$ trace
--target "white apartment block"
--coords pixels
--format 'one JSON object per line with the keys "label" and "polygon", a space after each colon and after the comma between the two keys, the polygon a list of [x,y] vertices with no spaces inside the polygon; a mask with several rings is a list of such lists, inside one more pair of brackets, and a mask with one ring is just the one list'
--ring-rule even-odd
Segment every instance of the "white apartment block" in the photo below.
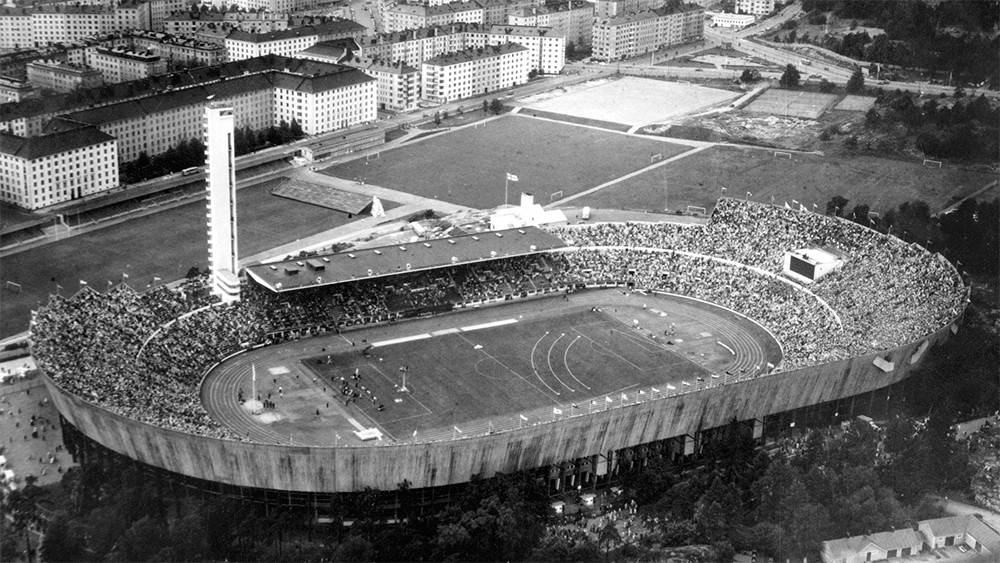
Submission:
{"label": "white apartment block", "polygon": [[351,59],[343,60],[342,64],[359,69],[367,75],[376,79],[378,109],[397,111],[405,111],[416,109],[419,101],[420,71],[416,68],[407,65],[402,62],[394,63],[385,62],[369,59]]}
{"label": "white apartment block", "polygon": [[484,10],[477,2],[452,2],[433,6],[398,4],[387,9],[382,23],[384,32],[389,33],[406,30],[448,25],[461,22],[482,24],[484,20]]}
{"label": "white apartment block", "polygon": [[102,72],[86,66],[54,60],[32,61],[26,65],[27,81],[40,89],[58,92],[71,92],[75,90],[98,87],[103,85]]}
{"label": "white apartment block", "polygon": [[365,30],[364,26],[350,20],[337,20],[313,26],[308,26],[261,34],[250,33],[240,30],[234,30],[227,35],[225,43],[229,61],[235,61],[272,54],[290,56],[306,49],[318,42],[344,38],[360,38]]}
{"label": "white apartment block", "polygon": [[650,10],[608,19],[595,20],[593,31],[593,57],[598,60],[612,61],[637,56],[657,50],[663,47],[701,40],[704,32],[704,8],[695,4],[685,3],[675,10],[664,8]]}
{"label": "white apartment block", "polygon": [[130,42],[136,48],[152,51],[162,58],[170,60],[196,64],[200,66],[213,66],[227,62],[225,46],[191,39],[173,36],[165,33],[137,30],[128,35]]}
{"label": "white apartment block", "polygon": [[515,43],[526,47],[531,53],[532,67],[539,72],[545,74],[558,74],[563,68],[565,64],[566,40],[564,36],[547,27],[539,27],[504,25],[493,25],[487,35],[486,40],[488,45],[498,45],[508,43]]}
{"label": "white apartment block", "polygon": [[100,48],[96,49],[90,57],[90,66],[102,73],[105,82],[110,84],[142,79],[167,73],[167,61],[151,51],[137,50],[128,47]]}
{"label": "white apartment block", "polygon": [[93,127],[84,127],[31,138],[26,138],[0,131],[0,200],[25,209],[33,210],[112,189],[119,185],[117,140]]}
{"label": "white apartment block", "polygon": [[316,0],[234,0],[230,2],[247,11],[264,10],[275,13],[284,13],[316,8],[320,3]]}
{"label": "white apartment block", "polygon": [[758,16],[767,16],[775,9],[775,0],[736,0],[735,5],[735,12],[741,14],[750,14]]}
{"label": "white apartment block", "polygon": [[584,0],[570,0],[561,3],[529,8],[524,10],[517,14],[510,15],[506,23],[513,25],[526,26],[549,27],[566,38],[566,42],[579,46],[590,46],[592,42],[592,35],[595,4]]}
{"label": "white apartment block", "polygon": [[520,13],[527,9],[541,7],[545,4],[544,0],[475,0],[483,7],[483,17],[482,22],[486,25],[491,25],[504,24],[508,23],[509,17]]}
{"label": "white apartment block", "polygon": [[190,11],[184,10],[175,13],[167,17],[164,22],[164,32],[176,35],[191,35],[209,24],[222,29],[231,30],[236,29],[259,34],[285,30],[291,28],[323,24],[326,18],[315,16],[300,16],[287,13],[255,12],[212,12]]}
{"label": "white apartment block", "polygon": [[459,52],[442,55],[426,61],[422,65],[422,81],[421,85],[422,97],[426,100],[443,103],[504,89],[527,82],[529,72],[533,68],[530,50],[515,43],[505,43],[500,45],[469,49]]}
{"label": "white apartment block", "polygon": [[186,0],[148,0],[150,11],[151,30],[156,31],[164,31],[164,22],[166,17],[173,13],[186,9],[189,5]]}
{"label": "white apartment block", "polygon": [[309,63],[304,73],[294,72],[295,64],[279,62],[280,66],[292,67],[291,71],[273,70],[161,93],[157,95],[69,113],[57,119],[96,126],[118,140],[119,159],[123,162],[134,160],[143,152],[151,156],[160,154],[182,141],[201,137],[204,113],[210,95],[213,101],[225,103],[234,107],[235,126],[259,130],[296,119],[305,133],[312,135],[376,121],[376,80],[356,69]]}
{"label": "white apartment block", "polygon": [[39,93],[37,88],[33,85],[24,80],[19,80],[12,78],[0,76],[0,103],[16,103],[26,99],[37,97]]}
{"label": "white apartment block", "polygon": [[153,25],[152,8],[157,0],[152,3],[132,1],[112,7],[97,5],[56,4],[30,8],[0,7],[0,48],[16,48],[39,47],[135,29],[148,29]]}

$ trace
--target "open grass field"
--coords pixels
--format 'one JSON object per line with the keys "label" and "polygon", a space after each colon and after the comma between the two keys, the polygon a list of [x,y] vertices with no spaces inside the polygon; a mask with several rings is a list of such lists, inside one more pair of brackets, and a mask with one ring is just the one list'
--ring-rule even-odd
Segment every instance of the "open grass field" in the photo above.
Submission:
{"label": "open grass field", "polygon": [[556,113],[635,126],[660,122],[685,114],[694,113],[715,105],[737,98],[740,93],[694,85],[635,77],[624,77],[619,79],[588,82],[573,88],[563,94],[552,92],[518,101],[523,107]]}
{"label": "open grass field", "polygon": [[816,119],[820,116],[837,100],[838,96],[834,94],[826,94],[796,90],[768,89],[746,107],[747,111],[789,116],[812,119]]}
{"label": "open grass field", "polygon": [[[137,288],[145,288],[155,275],[165,283],[183,277],[192,266],[207,267],[207,235],[204,200],[142,217],[5,257],[0,260],[0,280],[18,282],[23,288],[21,294],[4,291],[0,299],[0,338],[27,331],[31,310],[48,301],[49,295],[55,293],[57,283],[63,287],[62,294],[67,295],[78,290],[80,279],[100,290],[106,289],[108,280],[119,283],[123,272],[129,275],[127,283]],[[241,189],[237,193],[239,252],[245,257],[315,233],[319,223],[329,228],[348,223],[347,214],[270,195],[269,190],[276,180]]]}
{"label": "open grass field", "polygon": [[[254,351],[220,367],[207,378],[201,395],[210,413],[242,434],[249,432],[252,439],[280,441],[289,435],[298,443],[325,445],[360,445],[353,433],[358,428],[376,427],[394,442],[445,439],[461,433],[480,433],[570,416],[722,383],[727,370],[741,371],[781,356],[776,343],[759,327],[721,309],[678,298],[594,290],[574,294],[568,301],[556,296],[395,325],[306,340]],[[232,400],[241,388],[248,393],[250,362],[257,366],[257,393],[278,402],[275,409],[256,416],[240,412]],[[361,396],[346,405],[342,387]],[[404,365],[408,368],[405,393],[400,392]],[[675,331],[669,344],[664,334],[673,324]],[[375,346],[368,357],[361,352],[368,345]]]}
{"label": "open grass field", "polygon": [[908,162],[862,156],[844,158],[815,155],[793,154],[790,160],[774,158],[772,150],[716,146],[572,201],[572,206],[676,211],[690,205],[712,209],[725,186],[727,196],[743,198],[748,190],[755,201],[770,202],[772,195],[778,204],[796,200],[811,208],[813,202],[823,209],[832,196],[841,195],[851,201],[851,208],[858,203],[869,204],[872,210],[881,213],[906,201],[922,200],[928,203],[932,213],[994,181],[996,175],[947,166],[940,169],[925,168],[918,161]]}
{"label": "open grass field", "polygon": [[518,182],[509,182],[510,203],[517,203],[520,191],[534,193],[536,203],[548,204],[551,193],[561,191],[568,196],[650,166],[650,154],[662,154],[664,159],[686,151],[687,147],[655,139],[648,139],[510,114],[488,122],[485,127],[468,128],[442,134],[392,150],[381,152],[380,158],[367,161],[359,159],[325,169],[324,174],[346,179],[363,179],[366,183],[475,208],[489,208],[503,204],[506,172],[518,176]]}

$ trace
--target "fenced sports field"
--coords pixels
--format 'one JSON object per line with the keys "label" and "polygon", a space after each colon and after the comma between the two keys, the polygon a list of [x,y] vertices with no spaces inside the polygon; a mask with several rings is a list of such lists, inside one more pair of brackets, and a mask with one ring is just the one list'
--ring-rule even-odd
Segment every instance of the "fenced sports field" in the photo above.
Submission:
{"label": "fenced sports field", "polygon": [[382,151],[378,159],[359,159],[325,169],[321,173],[476,208],[488,208],[503,204],[506,174],[514,174],[519,180],[509,182],[509,203],[517,203],[520,191],[534,193],[536,203],[548,203],[552,194],[561,191],[566,197],[650,166],[651,155],[660,154],[666,159],[691,149],[654,138],[642,138],[613,132],[532,118],[527,116],[509,115],[489,122],[487,127],[470,127],[435,136],[394,149]]}
{"label": "fenced sports field", "polygon": [[846,95],[835,107],[836,110],[849,111],[866,112],[874,106],[876,98],[868,96]]}
{"label": "fenced sports field", "polygon": [[811,119],[817,119],[832,106],[837,99],[837,95],[801,91],[773,89],[767,90],[757,98],[745,109],[749,111]]}

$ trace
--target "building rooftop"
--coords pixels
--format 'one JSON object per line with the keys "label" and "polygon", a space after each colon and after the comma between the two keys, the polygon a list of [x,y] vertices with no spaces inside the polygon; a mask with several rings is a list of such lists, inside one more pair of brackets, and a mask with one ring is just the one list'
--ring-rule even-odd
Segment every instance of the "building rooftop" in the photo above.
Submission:
{"label": "building rooftop", "polygon": [[246,271],[257,281],[273,291],[285,291],[376,278],[404,273],[527,255],[565,247],[564,241],[536,227],[526,227],[501,231],[489,231],[473,235],[467,235],[308,257],[249,266]]}
{"label": "building rooftop", "polygon": [[148,50],[143,49],[139,50],[130,47],[122,46],[117,46],[113,47],[97,47],[96,52],[109,56],[116,57],[144,62],[153,62],[161,60],[160,56]]}
{"label": "building rooftop", "polygon": [[563,37],[563,34],[553,31],[553,28],[549,27],[528,26],[504,25],[497,24],[490,27],[490,33],[494,35],[507,35],[527,37]]}
{"label": "building rooftop", "polygon": [[429,17],[451,13],[459,13],[480,10],[482,10],[482,6],[475,0],[471,0],[467,2],[453,2],[432,6],[401,4],[395,6],[389,9],[390,12],[412,15],[422,17]]}
{"label": "building rooftop", "polygon": [[473,48],[451,53],[444,54],[424,61],[423,64],[434,66],[449,66],[477,60],[479,60],[520,51],[525,51],[528,49],[516,43],[506,43],[499,45]]}
{"label": "building rooftop", "polygon": [[71,73],[83,74],[96,73],[100,72],[88,66],[51,59],[44,60],[38,60],[27,63],[27,66],[41,67],[58,70]]}
{"label": "building rooftop", "polygon": [[48,156],[115,140],[114,138],[94,127],[71,128],[46,135],[28,138],[21,137],[5,132],[0,132],[0,153],[11,155],[29,160],[33,160]]}
{"label": "building rooftop", "polygon": [[229,40],[242,41],[253,43],[263,43],[301,37],[342,34],[346,34],[363,31],[367,28],[353,20],[342,20],[331,21],[312,26],[299,27],[259,34],[247,32],[235,28],[225,39]]}
{"label": "building rooftop", "polygon": [[364,37],[358,42],[362,47],[388,43],[393,44],[408,41],[468,32],[486,32],[486,27],[481,23],[455,22],[451,24],[431,26],[388,33],[382,33]]}

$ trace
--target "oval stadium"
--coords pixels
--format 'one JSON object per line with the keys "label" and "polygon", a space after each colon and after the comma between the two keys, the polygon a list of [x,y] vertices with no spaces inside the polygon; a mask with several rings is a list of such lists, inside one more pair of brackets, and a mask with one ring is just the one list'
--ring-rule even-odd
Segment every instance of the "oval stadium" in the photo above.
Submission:
{"label": "oval stadium", "polygon": [[73,297],[52,299],[32,320],[31,347],[56,407],[75,432],[104,447],[207,489],[254,498],[318,505],[327,495],[371,488],[389,492],[405,481],[429,497],[480,477],[531,470],[554,491],[607,485],[617,472],[655,454],[679,463],[696,458],[721,428],[736,420],[755,439],[807,419],[842,420],[882,408],[936,344],[957,330],[969,295],[957,271],[938,255],[842,219],[724,197],[704,225],[657,222],[597,223],[487,231],[259,264],[243,270],[239,301],[224,303],[212,299],[202,278],[139,293],[122,284],[102,294],[85,286]]}

